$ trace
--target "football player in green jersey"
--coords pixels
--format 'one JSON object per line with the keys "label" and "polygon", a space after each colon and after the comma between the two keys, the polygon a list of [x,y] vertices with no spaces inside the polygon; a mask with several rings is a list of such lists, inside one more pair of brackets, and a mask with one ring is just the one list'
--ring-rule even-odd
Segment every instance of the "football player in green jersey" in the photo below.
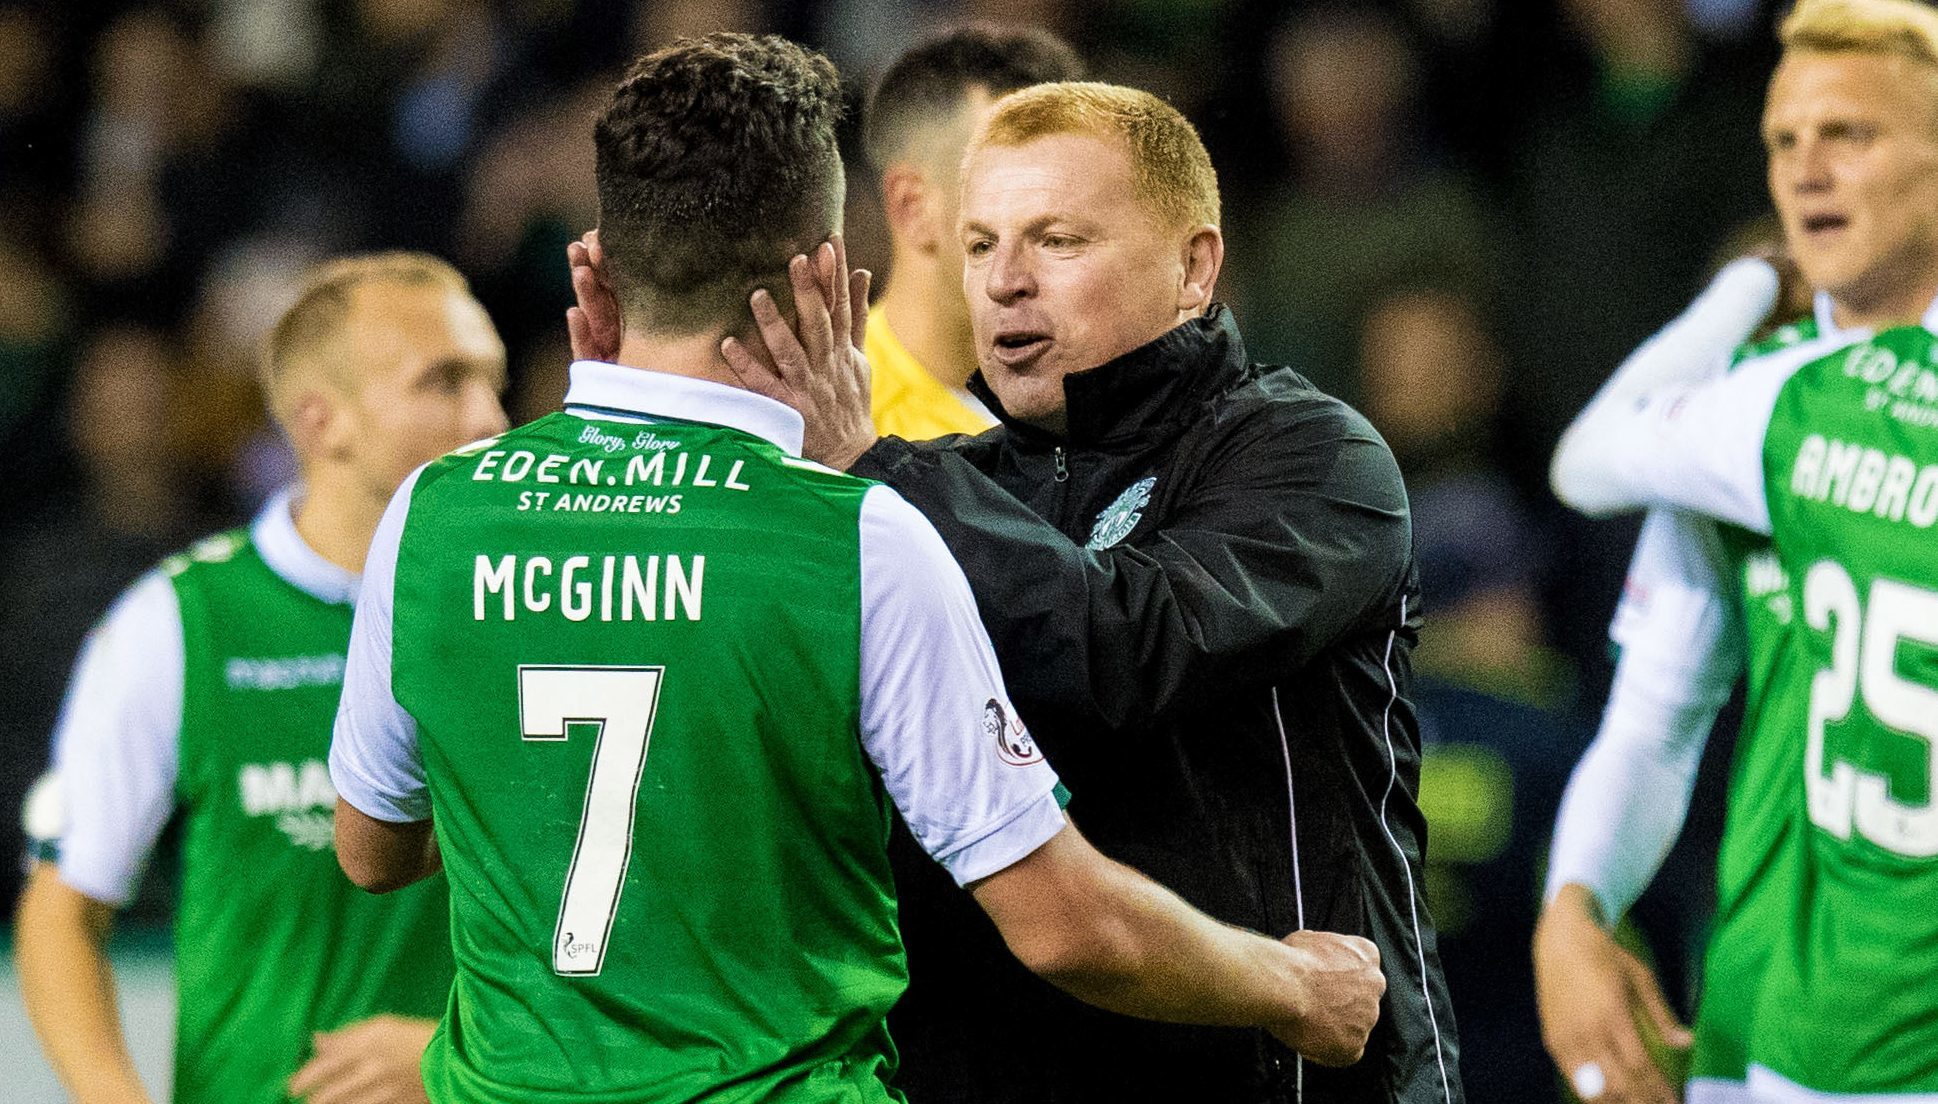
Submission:
{"label": "football player in green jersey", "polygon": [[565,410],[430,463],[405,481],[379,526],[368,558],[332,752],[339,860],[360,885],[392,891],[443,867],[450,883],[457,982],[424,1064],[431,1099],[442,1102],[892,1101],[893,1047],[882,1024],[906,982],[886,847],[891,801],[926,851],[975,896],[1024,963],[1087,1001],[1144,1017],[1267,1027],[1316,1061],[1345,1065],[1361,1055],[1385,986],[1369,941],[1302,931],[1277,941],[1211,920],[1133,870],[1104,859],[1064,818],[1053,773],[1011,705],[966,580],[932,527],[891,489],[802,460],[803,418],[788,406],[740,388],[728,359],[791,329],[777,302],[785,284],[812,346],[860,360],[868,274],[850,280],[838,238],[843,175],[834,135],[840,84],[828,61],[775,37],[722,34],[677,43],[637,63],[595,125],[603,245],[622,312],[617,363],[576,362]]}
{"label": "football player in green jersey", "polygon": [[[1699,383],[1705,364],[1758,324],[1752,297],[1728,291],[1757,279],[1754,270],[1730,269],[1688,314],[1629,361],[1564,439],[1553,468],[1557,493],[1588,513],[1665,505],[1708,515],[1770,543],[1742,566],[1754,717],[1737,762],[1719,879],[1726,899],[1709,959],[1697,1057],[1699,1075],[1710,1004],[1727,1004],[1740,1082],[1694,1081],[1690,1099],[1908,1101],[1938,1094],[1938,927],[1929,904],[1938,890],[1938,822],[1931,787],[1938,733],[1938,542],[1938,374],[1932,367],[1938,281],[1938,12],[1903,0],[1804,0],[1783,27],[1786,49],[1764,118],[1772,187],[1792,256],[1821,293],[1815,314],[1716,382]],[[1776,281],[1761,275],[1765,304]]]}
{"label": "football player in green jersey", "polygon": [[458,273],[428,255],[393,253],[344,259],[321,266],[274,330],[265,361],[266,395],[300,462],[301,486],[273,498],[250,527],[207,538],[136,583],[110,612],[81,655],[56,737],[54,787],[60,812],[44,830],[59,859],[37,864],[19,910],[17,948],[24,997],[50,1063],[78,1102],[146,1101],[117,1021],[112,971],[103,949],[117,906],[128,901],[163,824],[179,812],[184,821],[181,894],[174,932],[179,1001],[172,1099],[213,1104],[422,1100],[418,1061],[451,982],[447,905],[441,884],[378,902],[344,881],[331,852],[333,803],[325,761],[349,637],[356,576],[389,494],[418,462],[503,428],[504,346]]}

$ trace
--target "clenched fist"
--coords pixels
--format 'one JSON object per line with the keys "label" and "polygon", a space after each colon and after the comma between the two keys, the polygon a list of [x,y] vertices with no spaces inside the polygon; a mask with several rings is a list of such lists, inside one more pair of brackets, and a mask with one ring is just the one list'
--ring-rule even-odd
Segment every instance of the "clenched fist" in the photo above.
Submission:
{"label": "clenched fist", "polygon": [[1377,946],[1358,936],[1303,930],[1286,935],[1281,942],[1299,953],[1306,963],[1307,997],[1302,1003],[1306,1011],[1298,1020],[1269,1028],[1276,1037],[1312,1061],[1325,1066],[1345,1066],[1358,1060],[1379,1017],[1380,1001],[1386,988]]}

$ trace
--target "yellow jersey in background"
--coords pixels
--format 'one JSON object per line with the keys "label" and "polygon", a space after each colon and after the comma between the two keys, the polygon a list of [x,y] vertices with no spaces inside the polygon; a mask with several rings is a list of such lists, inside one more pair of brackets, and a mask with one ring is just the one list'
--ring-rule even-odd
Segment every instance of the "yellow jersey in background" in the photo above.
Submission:
{"label": "yellow jersey in background", "polygon": [[864,351],[873,369],[872,417],[878,434],[912,440],[924,440],[951,434],[980,434],[996,422],[973,397],[942,384],[906,350],[879,312],[868,318]]}

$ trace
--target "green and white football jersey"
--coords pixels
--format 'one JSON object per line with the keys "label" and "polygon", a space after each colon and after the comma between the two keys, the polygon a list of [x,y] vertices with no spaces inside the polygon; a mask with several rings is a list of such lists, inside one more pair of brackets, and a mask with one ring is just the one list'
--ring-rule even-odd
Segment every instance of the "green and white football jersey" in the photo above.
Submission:
{"label": "green and white football jersey", "polygon": [[310,1035],[384,1012],[430,1017],[442,1010],[453,974],[442,879],[382,899],[361,893],[342,876],[332,845],[335,800],[325,765],[351,628],[354,577],[319,557],[297,535],[287,494],[274,498],[250,528],[209,537],[134,585],[93,634],[77,666],[54,744],[64,816],[58,847],[61,880],[94,899],[120,905],[131,896],[149,852],[172,814],[183,817],[182,882],[174,930],[178,1004],[173,1100],[215,1104],[280,1104],[288,1079],[310,1055]]}
{"label": "green and white football jersey", "polygon": [[798,414],[737,388],[613,365],[575,363],[565,410],[430,464],[403,486],[378,531],[365,578],[330,768],[345,799],[371,816],[395,822],[432,818],[451,887],[458,982],[425,1062],[426,1085],[437,1102],[888,1101],[894,1058],[883,1019],[906,983],[885,844],[891,798],[921,843],[963,883],[1017,862],[1063,827],[1053,774],[1013,714],[966,581],[931,526],[890,490],[801,461]]}
{"label": "green and white football jersey", "polygon": [[[1623,915],[1655,876],[1682,824],[1704,746],[1715,718],[1740,677],[1749,674],[1747,722],[1738,744],[1718,886],[1718,907],[1707,947],[1703,996],[1695,1021],[1690,1104],[1717,1104],[1742,1098],[1751,1015],[1768,951],[1765,934],[1780,929],[1790,906],[1766,873],[1785,865],[1770,860],[1776,849],[1794,843],[1796,835],[1780,804],[1759,799],[1783,786],[1763,773],[1787,764],[1785,756],[1752,754],[1754,729],[1776,665],[1782,661],[1789,602],[1768,539],[1683,511],[1657,507],[1644,521],[1609,635],[1620,651],[1609,700],[1595,741],[1584,757],[1562,803],[1549,875],[1549,896],[1571,881],[1591,888],[1610,918]],[[1677,352],[1693,365],[1712,360],[1732,368],[1819,338],[1821,320],[1812,317],[1784,326],[1765,340],[1722,354],[1709,339],[1684,346]],[[1751,325],[1766,307],[1753,295],[1740,305],[1740,326]],[[1715,311],[1708,293],[1694,310]],[[1732,338],[1723,326],[1716,338]]]}
{"label": "green and white football jersey", "polygon": [[1925,325],[1808,344],[1749,363],[1726,380],[1699,386],[1660,385],[1590,410],[1597,501],[1678,505],[1768,536],[1775,562],[1748,560],[1750,584],[1774,587],[1789,621],[1767,630],[1782,652],[1769,657],[1756,728],[1736,780],[1770,827],[1740,858],[1724,855],[1768,905],[1741,938],[1759,940],[1770,952],[1753,996],[1747,1054],[1750,1086],[1761,1093],[1865,1095],[1938,1093],[1938,844],[1932,777],[1938,746],[1938,532],[1938,339]]}
{"label": "green and white football jersey", "polygon": [[[1725,822],[1716,871],[1717,903],[1704,956],[1700,1000],[1693,1026],[1692,1079],[1746,1082],[1750,1063],[1749,1045],[1759,1013],[1760,996],[1775,944],[1789,926],[1796,907],[1795,871],[1800,870],[1804,833],[1790,803],[1769,796],[1796,793],[1802,783],[1791,706],[1776,697],[1808,683],[1798,677],[1799,654],[1787,641],[1795,612],[1783,566],[1768,537],[1732,526],[1716,526],[1739,610],[1746,688],[1744,711],[1730,774]],[[1844,336],[1829,320],[1827,300],[1816,316],[1781,327],[1767,339],[1741,348],[1733,358],[1736,371],[1772,356],[1806,346],[1825,351],[1863,335]],[[1700,1090],[1690,1091],[1691,1104],[1702,1104]]]}

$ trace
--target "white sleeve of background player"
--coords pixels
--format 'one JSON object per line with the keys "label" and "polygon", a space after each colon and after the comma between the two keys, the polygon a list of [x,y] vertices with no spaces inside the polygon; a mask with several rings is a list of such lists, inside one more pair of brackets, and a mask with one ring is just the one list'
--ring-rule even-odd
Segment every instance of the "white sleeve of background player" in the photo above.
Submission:
{"label": "white sleeve of background player", "polygon": [[138,581],[118,601],[89,638],[76,665],[54,735],[54,768],[61,800],[58,867],[62,881],[91,898],[114,905],[125,904],[133,894],[149,854],[174,808],[184,690],[184,639],[177,596],[170,580],[158,570]]}
{"label": "white sleeve of background player", "polygon": [[1555,494],[1569,506],[1595,517],[1656,505],[1688,509],[1763,532],[1769,525],[1762,464],[1762,445],[1778,391],[1801,360],[1794,355],[1772,357],[1726,377],[1711,379],[1770,312],[1779,287],[1775,271],[1762,261],[1746,260],[1727,265],[1684,313],[1631,354],[1561,438],[1549,474]]}
{"label": "white sleeve of background player", "polygon": [[1745,662],[1739,611],[1726,586],[1724,560],[1713,521],[1657,509],[1647,516],[1611,632],[1622,651],[1599,733],[1575,770],[1560,805],[1545,896],[1551,900],[1563,885],[1576,882],[1594,892],[1610,925],[1627,912],[1650,882],[1682,829],[1706,739]]}
{"label": "white sleeve of background player", "polygon": [[331,780],[341,798],[373,819],[396,823],[426,820],[432,813],[420,755],[416,721],[395,699],[392,681],[393,603],[399,545],[418,473],[413,473],[394,495],[373,537],[357,600],[343,688],[329,758]]}
{"label": "white sleeve of background player", "polygon": [[861,735],[866,750],[917,841],[962,885],[995,874],[1032,853],[1063,827],[1065,820],[1054,793],[1058,780],[1015,715],[965,576],[928,520],[888,487],[870,489],[861,510]]}

